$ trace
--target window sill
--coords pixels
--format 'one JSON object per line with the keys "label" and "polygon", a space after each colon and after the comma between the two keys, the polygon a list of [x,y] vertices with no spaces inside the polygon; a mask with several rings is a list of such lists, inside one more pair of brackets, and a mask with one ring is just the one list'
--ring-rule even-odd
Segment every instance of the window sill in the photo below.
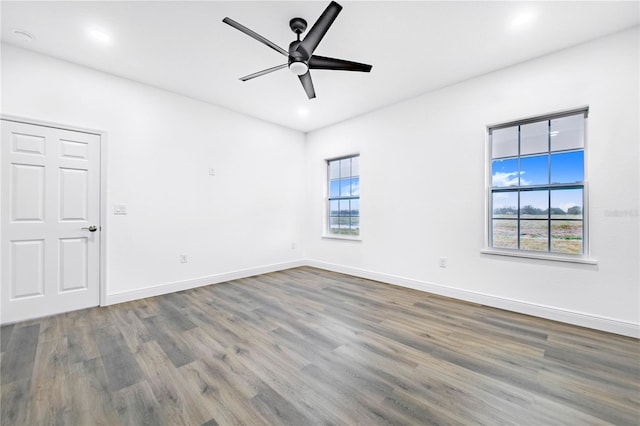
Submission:
{"label": "window sill", "polygon": [[481,253],[491,255],[526,258],[561,262],[597,265],[597,260],[592,258],[586,258],[586,257],[555,255],[531,252],[499,250],[496,249],[486,248],[481,250]]}
{"label": "window sill", "polygon": [[321,237],[322,239],[337,240],[351,241],[356,242],[360,242],[362,241],[361,237],[357,236],[358,237],[351,236],[335,235],[323,234]]}

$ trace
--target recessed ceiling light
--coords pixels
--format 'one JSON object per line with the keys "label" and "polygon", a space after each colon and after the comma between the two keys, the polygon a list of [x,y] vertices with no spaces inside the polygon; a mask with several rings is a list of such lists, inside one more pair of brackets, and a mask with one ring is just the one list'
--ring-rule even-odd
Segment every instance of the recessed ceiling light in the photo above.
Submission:
{"label": "recessed ceiling light", "polygon": [[103,30],[95,28],[91,28],[87,30],[87,32],[93,39],[103,43],[109,43],[111,40],[111,36]]}
{"label": "recessed ceiling light", "polygon": [[34,40],[34,36],[28,32],[24,30],[18,29],[15,29],[11,30],[11,36],[15,39],[26,42]]}
{"label": "recessed ceiling light", "polygon": [[309,114],[309,110],[306,108],[302,107],[298,109],[297,112],[299,116],[307,116]]}
{"label": "recessed ceiling light", "polygon": [[527,11],[522,13],[521,13],[512,19],[510,24],[513,29],[521,28],[532,21],[535,15],[531,11]]}

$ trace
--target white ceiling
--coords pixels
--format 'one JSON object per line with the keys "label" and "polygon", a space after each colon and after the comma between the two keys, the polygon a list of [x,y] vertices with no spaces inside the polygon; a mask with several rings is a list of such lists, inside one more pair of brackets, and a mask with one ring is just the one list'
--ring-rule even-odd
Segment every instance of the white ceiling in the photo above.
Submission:
{"label": "white ceiling", "polygon": [[[441,87],[631,27],[639,24],[639,1],[500,2],[494,1],[455,2],[451,1],[338,1],[344,8],[316,50],[316,54],[372,64],[372,73],[312,70],[317,99],[308,100],[298,78],[285,69],[245,82],[238,81],[238,77],[287,62],[285,57],[222,22],[226,15],[284,48],[295,38],[288,25],[289,19],[299,16],[307,20],[310,27],[328,4],[324,1],[253,2],[235,1],[123,1],[101,2],[67,1],[58,2],[2,1],[2,42],[14,45],[168,90],[305,132],[329,125]],[[111,35],[111,42],[99,42],[86,35],[89,28],[96,28]],[[16,29],[26,31],[35,37],[30,41],[22,41],[12,32]],[[517,28],[511,22],[524,12],[532,18]]]}

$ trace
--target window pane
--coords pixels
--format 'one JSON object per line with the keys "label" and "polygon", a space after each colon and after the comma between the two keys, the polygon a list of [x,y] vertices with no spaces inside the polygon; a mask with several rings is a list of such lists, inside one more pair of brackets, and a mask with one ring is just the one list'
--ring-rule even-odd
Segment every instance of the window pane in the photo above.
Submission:
{"label": "window pane", "polygon": [[538,155],[536,156],[522,157],[520,160],[520,185],[524,186],[531,185],[539,185],[548,184],[549,180],[548,165],[548,155]]}
{"label": "window pane", "polygon": [[330,182],[330,186],[329,197],[331,198],[335,198],[340,196],[340,181],[338,180],[331,180]]}
{"label": "window pane", "polygon": [[548,131],[549,121],[543,121],[522,125],[520,129],[520,136],[521,140],[520,145],[520,155],[527,155],[531,154],[544,153],[548,152],[549,140],[549,129]]}
{"label": "window pane", "polygon": [[341,217],[331,217],[331,227],[332,233],[340,234],[344,233],[343,229],[348,229],[349,227],[349,217],[339,216]]}
{"label": "window pane", "polygon": [[345,197],[347,197],[351,195],[351,183],[352,179],[348,178],[344,179],[340,179],[340,196]]}
{"label": "window pane", "polygon": [[511,191],[509,192],[494,192],[492,195],[492,210],[494,218],[517,218],[518,210],[518,191]]}
{"label": "window pane", "polygon": [[331,200],[330,203],[330,208],[329,212],[330,216],[339,216],[339,201],[337,200]]}
{"label": "window pane", "polygon": [[579,220],[576,221],[551,220],[551,252],[582,254],[583,250],[583,222]]}
{"label": "window pane", "polygon": [[548,220],[520,220],[520,249],[525,250],[548,251]]}
{"label": "window pane", "polygon": [[360,200],[358,199],[355,199],[351,200],[350,209],[351,207],[351,214],[355,216],[359,216],[360,214]]}
{"label": "window pane", "polygon": [[358,176],[360,175],[359,164],[359,156],[354,156],[356,157],[352,157],[351,162],[352,160],[351,169],[351,175],[354,176]]}
{"label": "window pane", "polygon": [[351,191],[350,195],[355,196],[359,196],[359,177],[355,177],[351,179]]}
{"label": "window pane", "polygon": [[492,162],[492,186],[496,187],[517,186],[519,183],[518,162],[518,158],[510,158],[512,159],[494,160]]}
{"label": "window pane", "polygon": [[329,179],[337,179],[340,177],[339,174],[339,168],[340,162],[338,161],[330,161],[329,164]]}
{"label": "window pane", "polygon": [[491,146],[492,158],[500,158],[518,156],[518,126],[491,130]]}
{"label": "window pane", "polygon": [[350,235],[359,235],[359,218],[355,217],[347,216],[342,216],[338,217],[330,217],[330,226],[329,231],[331,234]]}
{"label": "window pane", "polygon": [[343,178],[350,177],[351,175],[351,158],[348,158],[340,160],[340,177]]}
{"label": "window pane", "polygon": [[551,156],[551,183],[571,183],[582,182],[584,179],[584,150],[574,151],[558,153],[553,153]]}
{"label": "window pane", "polygon": [[339,211],[340,216],[349,216],[350,214],[350,200],[339,200]]}
{"label": "window pane", "polygon": [[549,195],[548,190],[539,190],[535,191],[524,191],[520,192],[520,219],[546,219],[548,212],[548,204],[549,202],[548,197]]}
{"label": "window pane", "polygon": [[493,247],[498,248],[517,249],[517,220],[494,219],[492,223],[492,235]]}
{"label": "window pane", "polygon": [[341,231],[339,231],[340,227],[340,218],[338,217],[330,217],[330,223],[329,232],[333,234],[337,234]]}
{"label": "window pane", "polygon": [[581,112],[580,114],[559,118],[551,120],[551,150],[554,151],[580,148],[584,148],[584,116]]}
{"label": "window pane", "polygon": [[359,233],[359,217],[357,216],[351,216],[350,218],[350,222],[353,236],[354,235],[358,235]]}
{"label": "window pane", "polygon": [[583,188],[578,189],[573,189],[551,190],[551,219],[583,219]]}

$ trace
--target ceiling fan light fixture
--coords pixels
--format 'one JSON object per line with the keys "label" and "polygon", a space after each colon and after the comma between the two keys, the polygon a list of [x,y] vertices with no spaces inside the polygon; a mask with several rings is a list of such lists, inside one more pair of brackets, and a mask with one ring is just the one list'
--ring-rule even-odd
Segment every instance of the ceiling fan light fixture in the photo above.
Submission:
{"label": "ceiling fan light fixture", "polygon": [[289,64],[289,68],[291,72],[299,76],[303,75],[307,73],[309,68],[307,64],[305,62],[299,61],[294,61]]}

